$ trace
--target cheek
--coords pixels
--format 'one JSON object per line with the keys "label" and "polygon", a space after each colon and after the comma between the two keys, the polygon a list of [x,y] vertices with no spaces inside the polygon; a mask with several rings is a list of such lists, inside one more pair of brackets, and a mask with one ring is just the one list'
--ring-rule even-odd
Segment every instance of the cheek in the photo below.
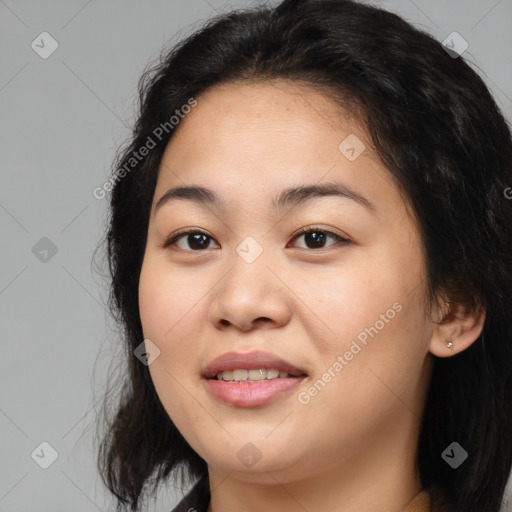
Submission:
{"label": "cheek", "polygon": [[336,268],[308,280],[294,279],[294,291],[303,303],[301,307],[306,316],[300,319],[309,318],[311,322],[310,327],[316,325],[319,330],[314,340],[317,349],[326,354],[346,350],[353,339],[362,333],[361,337],[364,338],[365,329],[371,327],[378,321],[378,328],[388,327],[388,323],[384,324],[381,315],[385,315],[386,320],[391,319],[390,323],[400,314],[395,311],[401,307],[392,305],[403,299],[401,284],[391,272],[383,273],[381,268],[368,262],[362,262],[357,264],[347,264],[344,269]]}
{"label": "cheek", "polygon": [[149,368],[158,391],[158,383],[165,383],[165,388],[174,387],[173,377],[180,379],[186,367],[190,373],[191,363],[190,359],[193,354],[193,344],[190,336],[183,336],[184,329],[192,319],[193,315],[189,303],[195,298],[189,289],[185,288],[185,293],[181,293],[179,283],[173,282],[170,277],[170,273],[160,272],[161,266],[153,258],[149,257],[144,260],[139,281],[139,311],[144,337],[156,344],[160,351],[159,357],[151,364]]}
{"label": "cheek", "polygon": [[[394,389],[403,389],[412,384],[418,374],[426,353],[430,331],[421,297],[425,290],[421,283],[421,260],[418,253],[410,253],[399,256],[391,248],[384,254],[372,254],[346,265],[346,270],[335,269],[319,278],[306,281],[296,281],[295,289],[313,314],[307,313],[308,318],[316,320],[315,326],[321,326],[312,338],[324,369],[337,375],[336,382],[331,389],[334,393],[335,388],[345,396],[367,396],[368,400],[375,399],[387,393],[385,386],[379,380],[379,376]],[[333,367],[338,360],[338,356],[344,357],[343,370],[337,364],[338,371]],[[360,387],[364,379],[367,391]]]}
{"label": "cheek", "polygon": [[183,284],[174,278],[170,279],[170,273],[159,271],[162,267],[154,260],[147,258],[143,265],[139,282],[139,305],[141,322],[145,339],[149,339],[156,344],[160,351],[159,355],[148,367],[157,394],[168,415],[181,432],[187,431],[186,426],[197,420],[200,415],[194,406],[189,394],[185,390],[190,387],[191,380],[198,379],[197,358],[198,347],[194,342],[194,331],[199,322],[197,316],[199,310],[193,307],[201,296],[201,292]]}
{"label": "cheek", "polygon": [[167,265],[158,258],[150,255],[144,260],[139,281],[139,308],[141,321],[145,337],[166,340],[176,338],[176,333],[182,331],[190,317],[194,317],[200,311],[197,307],[204,293],[203,289],[195,283],[193,277],[186,272],[170,272]]}

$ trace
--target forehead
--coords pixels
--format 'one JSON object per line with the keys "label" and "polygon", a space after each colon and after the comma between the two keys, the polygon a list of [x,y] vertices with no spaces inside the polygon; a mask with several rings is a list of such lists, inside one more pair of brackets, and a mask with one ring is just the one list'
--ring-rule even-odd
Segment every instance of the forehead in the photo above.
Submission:
{"label": "forehead", "polygon": [[[193,110],[180,124],[170,144],[179,143],[184,136],[189,140],[195,136],[196,148],[210,148],[213,143],[218,150],[225,146],[241,145],[241,149],[248,151],[263,140],[273,142],[267,150],[278,149],[285,150],[309,141],[307,148],[324,140],[326,144],[335,144],[339,137],[340,132],[357,133],[363,138],[367,139],[366,131],[360,119],[352,112],[358,111],[355,105],[350,110],[344,109],[332,97],[332,91],[324,87],[318,90],[305,83],[282,79],[276,79],[268,81],[223,83],[207,90],[197,98],[198,104]],[[377,156],[367,143],[366,157],[371,152],[373,157]]]}
{"label": "forehead", "polygon": [[[325,181],[342,183],[353,190],[373,188],[382,192],[390,180],[388,173],[372,148],[371,142],[360,121],[343,109],[330,97],[304,84],[285,80],[274,80],[269,82],[231,83],[215,86],[196,98],[197,106],[181,121],[167,147],[161,163],[155,201],[170,187],[199,184],[217,191],[219,196],[229,198],[236,194],[244,194],[248,203],[258,197],[265,197],[268,202],[283,190],[294,186],[319,184]],[[364,149],[358,158],[351,160],[339,149],[346,139],[359,141]]]}

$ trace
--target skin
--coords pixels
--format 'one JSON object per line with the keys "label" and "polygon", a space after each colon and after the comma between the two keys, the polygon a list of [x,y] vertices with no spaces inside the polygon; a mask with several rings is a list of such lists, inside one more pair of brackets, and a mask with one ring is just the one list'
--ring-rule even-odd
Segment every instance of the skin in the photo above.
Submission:
{"label": "skin", "polygon": [[[368,512],[376,510],[399,512],[423,489],[414,461],[419,427],[430,377],[433,354],[446,358],[468,347],[479,335],[485,319],[454,303],[450,308],[434,307],[432,316],[427,315],[424,255],[417,225],[390,174],[371,147],[369,136],[361,125],[324,94],[297,82],[277,80],[216,86],[198,97],[198,105],[181,121],[164,154],[155,191],[139,288],[140,314],[145,338],[156,344],[161,352],[149,368],[157,393],[167,413],[193,449],[207,462],[212,496],[208,512],[279,510],[283,512],[322,511]],[[269,351],[306,370],[308,376],[300,386],[261,407],[243,408],[218,402],[209,393],[199,373],[212,359],[226,352]],[[273,210],[271,200],[286,187],[329,182],[343,184],[373,203],[373,211],[350,199],[333,196],[318,197],[297,206]],[[298,393],[309,390],[365,328],[372,326],[397,302],[402,307],[337,374],[306,405],[298,400]],[[155,213],[154,205],[169,188],[182,185],[200,185],[213,189],[226,202],[221,210],[182,199],[167,203]],[[174,246],[162,247],[169,236],[184,228],[199,228],[211,236],[200,249],[185,234]],[[253,263],[247,263],[235,250],[248,235],[254,238],[264,251]],[[367,146],[361,155],[351,162],[337,147],[351,133]],[[298,229],[313,226],[349,239],[349,243],[341,243],[329,236],[317,246],[309,235],[294,236]],[[251,442],[262,456],[251,468],[243,464],[236,453]]]}

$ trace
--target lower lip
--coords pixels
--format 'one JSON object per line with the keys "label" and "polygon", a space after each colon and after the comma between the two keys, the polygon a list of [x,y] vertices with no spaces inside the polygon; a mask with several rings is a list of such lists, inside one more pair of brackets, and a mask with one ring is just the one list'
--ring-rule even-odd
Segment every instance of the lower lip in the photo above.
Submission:
{"label": "lower lip", "polygon": [[306,376],[293,378],[278,378],[267,380],[248,382],[240,381],[238,382],[213,379],[205,379],[208,389],[216,399],[224,403],[241,407],[252,407],[264,405],[283,393],[289,391],[298,385],[306,378]]}

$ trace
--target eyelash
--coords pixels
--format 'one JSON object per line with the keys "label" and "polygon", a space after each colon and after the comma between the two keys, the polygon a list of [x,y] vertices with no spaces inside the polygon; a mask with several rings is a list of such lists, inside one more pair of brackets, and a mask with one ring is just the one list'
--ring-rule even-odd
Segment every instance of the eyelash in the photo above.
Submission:
{"label": "eyelash", "polygon": [[[321,233],[333,237],[338,242],[344,244],[350,243],[350,240],[342,237],[336,234],[316,226],[303,227],[293,236],[292,240],[294,240],[305,234],[314,233]],[[172,245],[173,245],[181,238],[190,234],[201,234],[213,240],[213,238],[204,231],[197,228],[180,231],[173,235],[164,243],[163,248],[167,248]],[[327,248],[310,249],[314,251],[324,251],[332,246],[325,247]],[[201,250],[188,250],[185,252],[205,252]]]}

